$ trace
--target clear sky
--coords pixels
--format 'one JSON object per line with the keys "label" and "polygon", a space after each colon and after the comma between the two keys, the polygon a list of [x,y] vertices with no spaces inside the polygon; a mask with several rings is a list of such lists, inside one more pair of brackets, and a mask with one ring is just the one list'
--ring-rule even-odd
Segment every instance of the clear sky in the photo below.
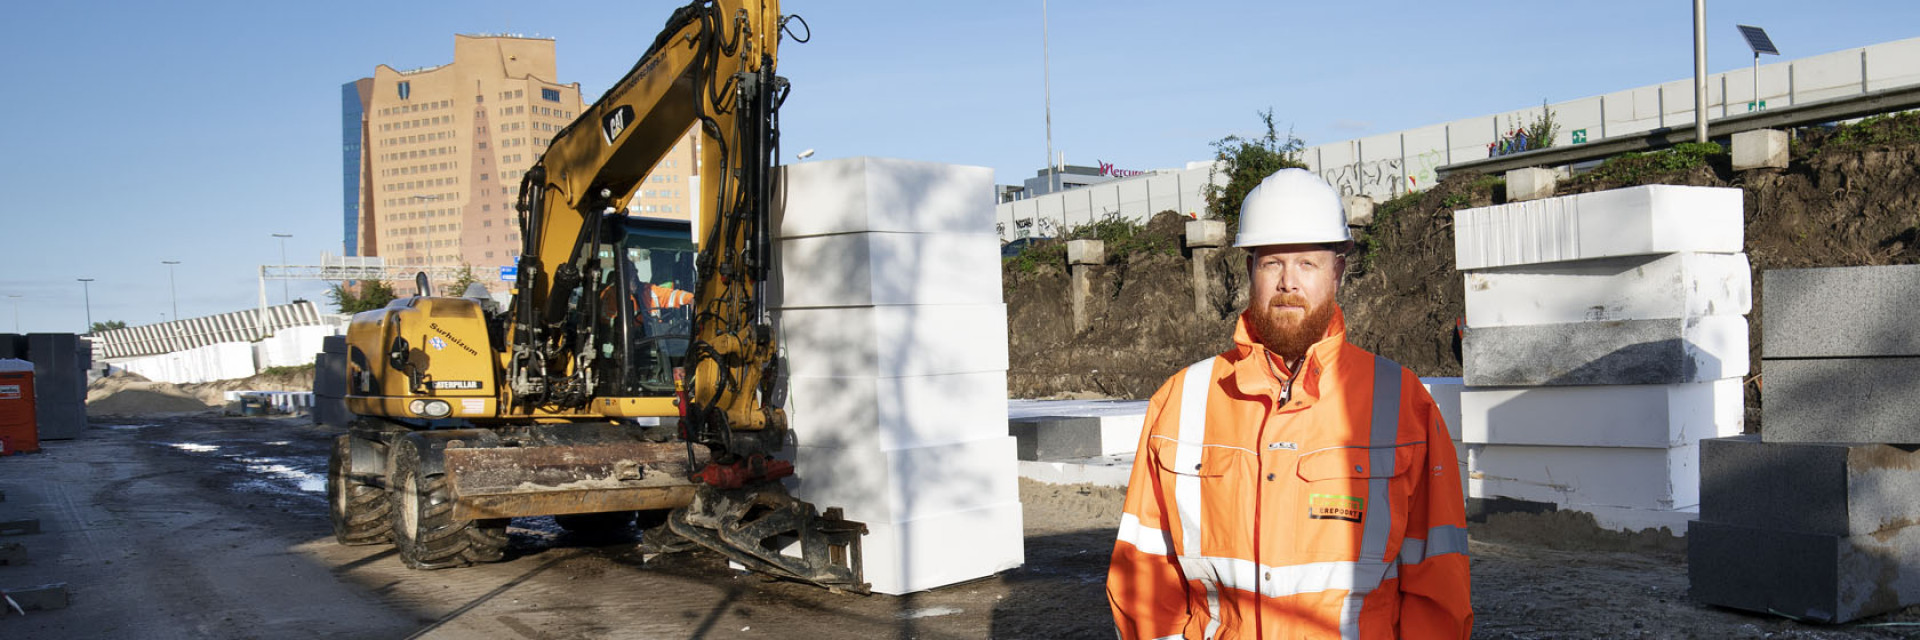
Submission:
{"label": "clear sky", "polygon": [[[177,260],[177,305],[184,318],[256,306],[258,265],[279,262],[281,232],[292,263],[310,263],[342,245],[340,86],[385,64],[402,69],[450,63],[454,33],[507,33],[556,38],[560,81],[581,83],[584,97],[596,97],[633,65],[677,3],[554,1],[105,2],[8,2],[9,33],[0,46],[10,64],[0,116],[1,293],[0,330],[28,331],[82,331],[86,312],[80,278],[91,277],[91,318],[145,324],[173,316],[167,260]],[[1691,77],[1691,3],[1683,0],[1420,2],[1161,2],[1053,0],[1047,5],[1054,145],[1074,165],[1106,161],[1127,169],[1171,168],[1210,157],[1209,141],[1258,127],[1256,112],[1265,108],[1312,145]],[[820,159],[873,155],[992,167],[999,183],[1017,183],[1046,164],[1041,2],[789,2],[782,7],[812,24],[811,44],[783,43],[781,69],[795,87],[781,115],[787,155],[812,147]],[[1732,71],[1752,62],[1734,24],[1764,26],[1787,59],[1920,36],[1920,2],[1714,1],[1708,3],[1709,72]],[[324,301],[319,283],[294,283],[292,296]],[[282,302],[281,284],[268,283],[269,302]]]}

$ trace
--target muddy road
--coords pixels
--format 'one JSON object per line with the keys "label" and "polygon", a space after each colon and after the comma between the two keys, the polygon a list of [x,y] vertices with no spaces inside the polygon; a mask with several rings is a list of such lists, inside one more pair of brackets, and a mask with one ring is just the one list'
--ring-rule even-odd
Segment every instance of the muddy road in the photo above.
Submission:
{"label": "muddy road", "polygon": [[[321,480],[333,431],[295,418],[230,418],[203,414],[97,420],[81,440],[46,443],[45,453],[0,458],[0,520],[38,518],[44,533],[5,538],[26,544],[31,558],[25,566],[0,566],[0,588],[65,581],[74,598],[67,609],[0,618],[0,638],[938,638],[1112,638],[1102,583],[1121,495],[1117,489],[1023,483],[1027,540],[1027,566],[996,576],[904,597],[836,595],[816,588],[732,572],[717,555],[701,552],[648,556],[639,551],[637,534],[587,540],[565,533],[548,518],[515,519],[507,561],[463,569],[427,572],[404,569],[389,546],[345,547],[332,542]],[[1684,555],[1671,549],[1560,532],[1577,520],[1503,520],[1474,529],[1476,638],[1793,638],[1912,637],[1920,633],[1906,626],[1819,627],[1698,606],[1687,600]],[[1905,611],[1869,623],[1920,620]]]}

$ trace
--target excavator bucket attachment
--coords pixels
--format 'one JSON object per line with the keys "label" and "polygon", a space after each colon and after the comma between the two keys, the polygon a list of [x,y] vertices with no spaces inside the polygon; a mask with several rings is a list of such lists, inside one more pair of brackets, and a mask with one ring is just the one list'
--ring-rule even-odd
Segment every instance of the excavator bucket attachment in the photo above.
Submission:
{"label": "excavator bucket attachment", "polygon": [[697,489],[692,505],[673,511],[668,523],[672,531],[754,571],[815,584],[830,590],[869,594],[871,589],[862,576],[861,539],[867,532],[866,524],[845,520],[839,508],[829,508],[824,515],[817,513],[814,506],[788,495],[782,486],[776,483],[727,491],[703,484]]}

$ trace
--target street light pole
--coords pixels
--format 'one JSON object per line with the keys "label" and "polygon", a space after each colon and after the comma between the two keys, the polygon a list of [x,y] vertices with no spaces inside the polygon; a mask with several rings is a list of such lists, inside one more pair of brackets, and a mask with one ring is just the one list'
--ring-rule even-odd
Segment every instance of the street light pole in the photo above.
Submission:
{"label": "street light pole", "polygon": [[[273,233],[272,236],[280,239],[281,256],[282,258],[281,266],[283,270],[287,268],[288,264],[286,256],[286,240],[292,237],[292,234]],[[283,303],[290,304],[290,295],[288,287],[288,281],[284,278],[285,274],[283,272]]]}
{"label": "street light pole", "polygon": [[91,320],[90,305],[90,283],[96,279],[93,278],[77,278],[77,280],[83,283],[83,294],[85,301],[87,328],[85,333],[90,335],[93,331],[93,324]]}
{"label": "street light pole", "polygon": [[1694,16],[1695,102],[1695,143],[1705,143],[1708,139],[1707,106],[1708,95],[1707,78],[1705,11],[1705,0],[1694,0],[1693,12]]}
{"label": "street light pole", "polygon": [[162,264],[167,265],[169,270],[170,298],[172,302],[172,318],[177,321],[179,317],[177,306],[177,289],[174,266],[181,264],[181,261],[162,261]]}

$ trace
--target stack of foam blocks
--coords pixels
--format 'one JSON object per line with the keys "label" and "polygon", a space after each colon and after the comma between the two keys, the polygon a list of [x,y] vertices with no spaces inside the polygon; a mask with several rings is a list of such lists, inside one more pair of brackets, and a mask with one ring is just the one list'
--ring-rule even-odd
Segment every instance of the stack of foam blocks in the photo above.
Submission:
{"label": "stack of foam blocks", "polygon": [[38,441],[79,438],[87,426],[85,406],[88,373],[92,362],[91,342],[71,333],[35,333],[26,335],[0,334],[0,358],[24,359],[33,363]]}
{"label": "stack of foam blocks", "polygon": [[346,336],[332,335],[322,338],[320,353],[314,355],[315,365],[312,405],[312,418],[316,424],[344,427],[349,426],[352,418],[344,399],[348,392],[347,371],[347,351]]}
{"label": "stack of foam blocks", "polygon": [[1823,622],[1843,622],[1920,603],[1920,450],[1920,322],[1915,322],[1914,301],[1920,299],[1920,265],[1768,271],[1763,280],[1762,422],[1759,435],[1703,441],[1701,515],[1689,533],[1689,566],[1693,598],[1706,603]]}
{"label": "stack of foam blocks", "polygon": [[1460,395],[1461,439],[1466,446],[1469,498],[1518,500],[1591,513],[1602,527],[1631,530],[1666,527],[1677,536],[1699,512],[1698,441],[1741,433],[1743,426],[1742,378],[1748,373],[1747,313],[1751,308],[1752,278],[1743,247],[1743,211],[1741,190],[1655,185],[1463,210],[1455,213],[1456,259],[1465,279],[1464,389]]}
{"label": "stack of foam blocks", "polygon": [[863,540],[864,576],[876,593],[903,594],[976,578],[1021,565],[1024,557],[1015,442],[1006,428],[1007,326],[991,200],[992,174],[990,169],[877,158],[856,158],[786,166],[776,207],[779,273],[771,288],[789,376],[788,413],[795,445],[792,493],[822,509],[840,507],[848,519],[866,523],[870,532]]}

